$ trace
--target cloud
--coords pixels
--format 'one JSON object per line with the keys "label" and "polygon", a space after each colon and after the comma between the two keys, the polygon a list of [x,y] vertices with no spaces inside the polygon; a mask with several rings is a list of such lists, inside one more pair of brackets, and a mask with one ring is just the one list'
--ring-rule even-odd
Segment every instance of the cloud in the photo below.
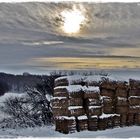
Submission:
{"label": "cloud", "polygon": [[19,2],[17,3],[22,2],[63,2],[61,1],[65,2],[63,1],[69,1],[82,2],[140,2],[140,0],[124,0],[126,1],[122,0],[0,0],[0,2]]}
{"label": "cloud", "polygon": [[[120,68],[118,69],[127,68],[140,68],[140,62],[133,58],[124,58],[117,56],[119,57],[97,57],[93,58],[89,57],[88,58],[80,57],[50,57],[52,58],[45,57],[30,59],[32,60],[28,61],[28,65],[38,67],[43,67],[47,69],[49,68],[54,69],[70,70],[71,69],[75,70],[84,69],[113,69]],[[140,61],[140,58],[138,58],[139,59]]]}

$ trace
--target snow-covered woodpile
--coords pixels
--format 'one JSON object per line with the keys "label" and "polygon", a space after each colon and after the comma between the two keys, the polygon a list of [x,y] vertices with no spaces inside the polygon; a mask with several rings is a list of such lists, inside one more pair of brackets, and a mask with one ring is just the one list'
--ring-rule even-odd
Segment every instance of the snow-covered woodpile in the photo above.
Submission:
{"label": "snow-covered woodpile", "polygon": [[78,131],[88,130],[90,131],[103,130],[120,126],[140,125],[140,81],[131,79],[128,81],[124,81],[119,79],[106,76],[95,75],[91,76],[86,76],[75,75],[71,76],[67,76],[58,78],[55,81],[54,96],[51,102],[52,104],[54,119],[55,121],[56,131],[58,131],[66,134],[71,133]]}

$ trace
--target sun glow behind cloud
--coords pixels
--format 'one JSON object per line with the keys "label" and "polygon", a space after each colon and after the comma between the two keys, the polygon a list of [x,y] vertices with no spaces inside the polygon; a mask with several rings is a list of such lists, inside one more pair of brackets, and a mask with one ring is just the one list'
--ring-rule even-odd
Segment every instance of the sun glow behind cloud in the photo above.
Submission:
{"label": "sun glow behind cloud", "polygon": [[79,32],[82,25],[84,24],[85,18],[84,14],[79,10],[75,8],[77,7],[72,8],[74,9],[67,11],[69,10],[65,10],[61,12],[62,19],[63,21],[63,25],[62,27],[65,33],[70,34],[77,33]]}

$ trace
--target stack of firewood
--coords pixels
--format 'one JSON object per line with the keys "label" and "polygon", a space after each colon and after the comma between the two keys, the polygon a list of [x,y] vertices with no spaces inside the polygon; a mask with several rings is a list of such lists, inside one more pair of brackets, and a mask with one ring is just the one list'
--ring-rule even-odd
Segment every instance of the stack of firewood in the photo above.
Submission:
{"label": "stack of firewood", "polygon": [[79,78],[73,77],[62,77],[55,80],[54,96],[51,103],[53,112],[56,129],[58,131],[66,134],[71,133],[78,131],[88,130],[90,131],[103,130],[120,126],[140,125],[140,81],[130,79],[129,82],[114,80],[107,78],[98,79],[98,77],[92,79],[92,77],[83,77],[85,78],[77,77]]}
{"label": "stack of firewood", "polygon": [[128,101],[129,99],[129,113],[131,114],[130,119],[131,122],[130,125],[136,124],[139,125],[140,123],[140,114],[139,116],[140,112],[140,81],[138,80],[134,80],[130,79],[129,81],[130,85],[129,96]]}

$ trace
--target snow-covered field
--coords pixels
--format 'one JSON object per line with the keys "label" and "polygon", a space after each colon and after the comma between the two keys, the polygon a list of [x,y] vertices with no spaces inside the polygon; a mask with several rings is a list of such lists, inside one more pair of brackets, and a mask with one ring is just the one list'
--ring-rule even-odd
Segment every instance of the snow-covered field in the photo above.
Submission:
{"label": "snow-covered field", "polygon": [[60,138],[58,137],[65,138],[140,138],[140,132],[139,134],[140,128],[139,126],[126,127],[120,128],[118,128],[110,129],[102,131],[84,131],[71,134],[62,134],[58,132],[56,132],[54,126],[48,126],[46,127],[33,128],[21,129],[10,129],[4,130],[0,129],[0,138],[15,138],[19,137],[20,138],[27,137],[42,138],[46,137],[53,138]]}

